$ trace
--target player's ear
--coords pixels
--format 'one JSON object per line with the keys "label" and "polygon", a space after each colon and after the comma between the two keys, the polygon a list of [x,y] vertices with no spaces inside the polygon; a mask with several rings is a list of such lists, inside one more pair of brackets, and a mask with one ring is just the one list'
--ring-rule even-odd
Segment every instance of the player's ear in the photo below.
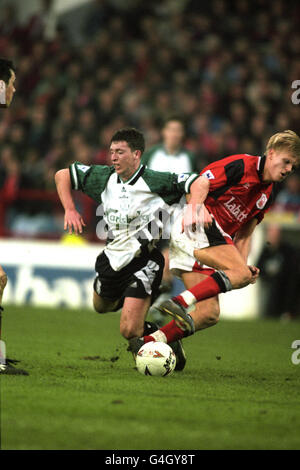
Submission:
{"label": "player's ear", "polygon": [[135,149],[134,154],[138,159],[141,159],[142,153],[140,150],[136,150]]}
{"label": "player's ear", "polygon": [[270,160],[272,160],[274,156],[274,149],[272,148],[268,150],[267,155],[268,156]]}

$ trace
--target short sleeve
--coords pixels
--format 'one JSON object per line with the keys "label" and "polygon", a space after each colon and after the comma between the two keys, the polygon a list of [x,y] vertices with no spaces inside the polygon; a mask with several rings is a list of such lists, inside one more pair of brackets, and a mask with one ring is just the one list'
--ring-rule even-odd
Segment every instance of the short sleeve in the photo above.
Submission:
{"label": "short sleeve", "polygon": [[107,184],[109,178],[114,171],[115,168],[104,165],[90,165],[92,166],[85,165],[79,162],[73,162],[69,167],[72,189],[80,190],[89,196],[96,201],[101,202],[101,195],[105,188]]}

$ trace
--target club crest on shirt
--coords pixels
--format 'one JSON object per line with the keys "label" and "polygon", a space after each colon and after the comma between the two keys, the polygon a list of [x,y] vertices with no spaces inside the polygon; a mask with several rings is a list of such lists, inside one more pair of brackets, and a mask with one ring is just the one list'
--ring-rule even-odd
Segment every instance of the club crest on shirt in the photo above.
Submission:
{"label": "club crest on shirt", "polygon": [[268,199],[265,193],[264,192],[258,200],[257,200],[256,204],[257,208],[261,210],[262,209],[263,209],[266,204]]}

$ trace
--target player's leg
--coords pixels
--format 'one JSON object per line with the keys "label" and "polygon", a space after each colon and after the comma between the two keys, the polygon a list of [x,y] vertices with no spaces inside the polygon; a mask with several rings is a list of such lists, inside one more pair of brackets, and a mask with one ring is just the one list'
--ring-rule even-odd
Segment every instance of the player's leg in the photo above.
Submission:
{"label": "player's leg", "polygon": [[112,300],[101,296],[96,292],[94,290],[93,295],[93,304],[95,311],[102,314],[103,313],[112,312],[118,309],[120,302],[119,300]]}
{"label": "player's leg", "polygon": [[95,267],[97,275],[93,284],[93,304],[95,311],[101,314],[115,311],[122,307],[124,299],[124,292],[127,286],[127,281],[131,277],[121,272],[115,272],[110,265],[109,259],[103,251],[97,258]]}
{"label": "player's leg", "polygon": [[[189,313],[193,319],[195,327],[195,332],[215,325],[219,321],[220,311],[219,301],[218,296],[215,296],[196,303],[195,309]],[[206,279],[206,278],[210,276],[200,273],[196,272],[188,272],[182,274],[182,279],[186,288],[189,289]]]}
{"label": "player's leg", "polygon": [[[157,331],[159,328],[151,328],[154,326],[152,323],[150,331],[145,320],[149,307],[156,298],[159,293],[159,286],[161,282],[164,264],[163,258],[161,254],[158,250],[153,250],[150,256],[143,267],[134,273],[133,281],[128,288],[126,292],[124,304],[122,311],[120,326],[121,334],[129,340],[129,350],[135,355],[139,349],[144,343],[142,337],[151,333],[153,329]],[[176,356],[176,370],[183,370],[186,360],[183,348],[179,340],[170,344]]]}
{"label": "player's leg", "polygon": [[9,358],[6,357],[6,347],[5,343],[2,339],[2,332],[1,334],[2,326],[2,314],[3,310],[2,303],[3,294],[7,283],[7,276],[5,272],[0,265],[0,374],[2,375],[6,374],[7,375],[28,375],[28,372],[22,369],[17,369],[12,365],[21,361]]}
{"label": "player's leg", "polygon": [[[244,287],[253,281],[253,275],[240,254],[234,245],[221,245],[217,246],[213,246],[199,250],[194,250],[194,255],[201,264],[206,264],[217,270],[210,276],[194,286],[188,289],[172,299],[176,303],[185,308],[190,306],[197,302],[217,295],[222,292],[226,292],[230,290]],[[187,324],[187,329],[191,328]],[[164,309],[164,306],[159,307]]]}
{"label": "player's leg", "polygon": [[[193,322],[195,331],[201,330],[215,325],[219,319],[220,310],[218,297],[217,296],[195,303],[195,309],[189,314]],[[144,342],[155,341],[162,341],[168,343],[181,339],[186,336],[186,330],[185,326],[181,327],[179,321],[173,320],[162,327],[158,331],[144,337]],[[182,274],[183,281],[187,289],[202,281],[208,277],[207,275],[197,272],[187,272]]]}
{"label": "player's leg", "polygon": [[2,310],[3,312],[2,301],[3,293],[7,283],[7,276],[5,272],[1,266],[0,267],[0,372],[2,373],[5,371],[6,367],[6,349],[5,342],[1,339],[2,337],[1,331],[2,327]]}
{"label": "player's leg", "polygon": [[120,323],[120,331],[122,336],[128,340],[134,337],[138,337],[143,336],[145,319],[147,315],[148,310],[150,306],[151,300],[150,295],[145,298],[141,298],[127,297],[125,298],[121,314]]}
{"label": "player's leg", "polygon": [[141,258],[141,263],[138,263],[134,272],[128,282],[128,286],[124,293],[124,304],[122,310],[120,322],[120,330],[122,335],[128,340],[134,337],[143,336],[145,319],[149,308],[152,302],[156,299],[159,294],[159,287],[162,279],[164,264],[164,259],[161,253],[155,249],[150,253],[146,254],[144,258]]}

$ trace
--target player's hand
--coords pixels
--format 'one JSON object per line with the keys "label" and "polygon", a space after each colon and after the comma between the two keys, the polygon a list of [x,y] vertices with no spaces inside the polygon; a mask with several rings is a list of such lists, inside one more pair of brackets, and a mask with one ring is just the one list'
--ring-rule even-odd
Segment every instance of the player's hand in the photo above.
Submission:
{"label": "player's hand", "polygon": [[69,235],[70,233],[71,235],[73,231],[73,229],[75,234],[81,234],[83,231],[83,227],[87,226],[86,225],[82,217],[79,212],[74,209],[75,210],[67,210],[65,211],[64,224],[64,230],[68,230]]}
{"label": "player's hand", "polygon": [[260,269],[259,268],[254,266],[250,266],[248,265],[249,270],[250,270],[252,275],[252,279],[250,283],[253,284],[255,283],[259,275],[260,271]]}
{"label": "player's hand", "polygon": [[183,218],[182,223],[182,232],[188,233],[189,229],[193,232],[197,232],[197,227],[203,226],[207,229],[212,225],[213,221],[213,217],[208,211],[204,204],[198,204],[194,205],[192,204],[188,204],[185,209]]}

